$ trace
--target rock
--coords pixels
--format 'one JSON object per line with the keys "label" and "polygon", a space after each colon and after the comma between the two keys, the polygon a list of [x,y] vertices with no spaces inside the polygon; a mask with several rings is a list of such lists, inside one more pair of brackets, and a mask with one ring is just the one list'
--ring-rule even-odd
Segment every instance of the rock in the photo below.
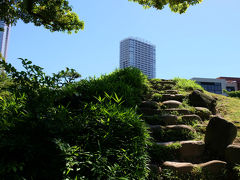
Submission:
{"label": "rock", "polygon": [[172,114],[168,115],[162,115],[162,118],[165,123],[165,125],[172,125],[177,124],[178,118],[176,115],[170,115]]}
{"label": "rock", "polygon": [[163,146],[168,146],[175,143],[180,142],[178,141],[170,141],[168,142],[158,142],[155,144]]}
{"label": "rock", "polygon": [[223,161],[215,160],[214,160],[204,163],[199,164],[198,166],[202,168],[203,171],[206,171],[210,173],[210,174],[214,174],[221,173],[226,167],[227,163]]}
{"label": "rock", "polygon": [[178,108],[182,103],[178,101],[174,100],[167,100],[169,101],[164,101],[162,104],[167,108]]}
{"label": "rock", "polygon": [[158,109],[159,108],[159,104],[155,101],[143,101],[140,105],[139,107],[141,108],[145,108]]}
{"label": "rock", "polygon": [[216,116],[217,117],[213,117],[209,122],[206,129],[205,140],[206,147],[212,155],[214,155],[222,157],[224,154],[225,148],[233,142],[237,134],[237,130],[236,126],[232,123],[227,121],[226,120]]}
{"label": "rock", "polygon": [[155,115],[151,116],[145,116],[141,117],[145,120],[145,122],[151,125],[168,125],[177,124],[178,118],[176,115]]}
{"label": "rock", "polygon": [[181,173],[189,173],[193,170],[194,166],[192,163],[183,162],[179,162],[165,161],[163,164],[163,168],[166,168],[171,169],[177,171]]}
{"label": "rock", "polygon": [[171,100],[181,101],[181,103],[184,98],[184,95],[180,94],[162,94],[162,101],[166,101]]}
{"label": "rock", "polygon": [[161,113],[161,110],[149,108],[140,108],[139,110],[138,108],[138,113],[146,115],[153,115]]}
{"label": "rock", "polygon": [[208,162],[199,164],[194,164],[187,162],[179,162],[165,161],[163,164],[163,168],[166,168],[174,170],[180,173],[191,173],[193,169],[194,168],[199,167],[204,171],[206,171],[210,173],[210,174],[214,174],[221,173],[226,167],[227,163],[223,161],[215,160],[213,160]]}
{"label": "rock", "polygon": [[181,146],[180,151],[180,156],[181,160],[190,161],[198,160],[203,154],[205,149],[205,145],[203,141],[182,141],[180,142]]}
{"label": "rock", "polygon": [[168,94],[178,94],[178,91],[176,90],[166,90],[165,93]]}
{"label": "rock", "polygon": [[195,107],[195,114],[201,117],[201,119],[206,120],[210,119],[211,114],[212,114],[210,110],[206,108],[202,107]]}
{"label": "rock", "polygon": [[195,132],[195,131],[193,128],[186,125],[173,125],[163,126],[157,125],[148,126],[150,127],[151,134],[154,139],[161,142],[171,141],[175,141],[192,139]]}
{"label": "rock", "polygon": [[216,114],[216,100],[214,98],[203,93],[198,90],[196,90],[192,92],[189,96],[189,104],[196,107],[203,107],[207,108],[214,114]]}
{"label": "rock", "polygon": [[240,164],[240,146],[238,145],[230,145],[226,148],[225,153],[225,159],[228,163],[233,164]]}
{"label": "rock", "polygon": [[183,122],[185,123],[189,123],[197,121],[198,122],[202,121],[201,117],[195,114],[191,114],[193,115],[185,115],[181,117]]}
{"label": "rock", "polygon": [[195,133],[196,132],[195,129],[189,126],[185,125],[169,125],[164,127],[167,129],[176,130],[185,130],[190,131]]}
{"label": "rock", "polygon": [[181,115],[188,115],[192,114],[189,110],[185,109],[175,108],[168,108],[170,109],[166,109],[162,110],[163,115],[164,113],[168,114]]}

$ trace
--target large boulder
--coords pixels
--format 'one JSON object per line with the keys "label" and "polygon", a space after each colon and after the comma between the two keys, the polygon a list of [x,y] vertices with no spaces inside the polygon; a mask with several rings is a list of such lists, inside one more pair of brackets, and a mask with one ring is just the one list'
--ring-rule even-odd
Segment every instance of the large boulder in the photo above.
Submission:
{"label": "large boulder", "polygon": [[237,134],[237,129],[235,125],[233,123],[229,122],[226,120],[216,116],[211,119],[210,120],[208,124],[206,129],[205,140],[205,144],[207,149],[210,153],[211,154],[218,157],[223,157],[225,149],[228,145],[232,144]]}
{"label": "large boulder", "polygon": [[205,107],[209,109],[213,114],[216,114],[216,100],[212,97],[207,95],[202,92],[201,92],[198,90],[194,90],[189,96],[189,101],[190,105],[197,107]]}
{"label": "large boulder", "polygon": [[238,145],[230,145],[226,148],[225,153],[225,159],[228,163],[233,164],[240,164],[240,146]]}

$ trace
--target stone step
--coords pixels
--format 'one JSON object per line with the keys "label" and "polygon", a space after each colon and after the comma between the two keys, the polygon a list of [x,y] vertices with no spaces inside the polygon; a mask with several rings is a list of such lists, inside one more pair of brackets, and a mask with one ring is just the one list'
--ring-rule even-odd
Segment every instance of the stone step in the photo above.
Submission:
{"label": "stone step", "polygon": [[172,95],[178,94],[178,90],[165,90],[165,94],[174,94]]}
{"label": "stone step", "polygon": [[147,124],[154,125],[173,125],[178,124],[178,116],[174,115],[156,115],[152,116],[142,116],[142,120],[143,118]]}
{"label": "stone step", "polygon": [[181,118],[181,122],[185,124],[192,124],[194,122],[202,122],[202,121],[201,117],[195,114],[192,114],[188,115],[184,115],[179,118]]}
{"label": "stone step", "polygon": [[196,114],[201,117],[202,120],[209,120],[210,119],[212,114],[210,110],[204,107],[195,107],[195,114]]}
{"label": "stone step", "polygon": [[192,112],[186,109],[177,108],[161,109],[144,108],[143,108],[139,108],[141,109],[138,109],[138,113],[151,116],[154,115],[167,115],[171,114],[179,116],[184,115],[189,115],[193,114]]}
{"label": "stone step", "polygon": [[[147,124],[152,125],[175,125],[179,124],[192,125],[194,123],[198,122],[202,123],[202,121],[200,117],[194,114],[179,116],[172,114],[167,114],[159,115],[155,114],[157,115],[143,115],[142,118]],[[207,125],[200,125],[205,127]],[[199,124],[199,128],[201,128],[200,126]]]}
{"label": "stone step", "polygon": [[174,100],[169,100],[162,102],[163,106],[167,108],[178,108],[183,104],[181,102]]}
{"label": "stone step", "polygon": [[138,106],[141,108],[145,108],[158,109],[160,107],[159,103],[158,103],[155,101],[142,101],[142,103]]}
{"label": "stone step", "polygon": [[172,90],[174,86],[175,85],[169,84],[155,84],[157,85],[152,85],[152,88],[158,91]]}
{"label": "stone step", "polygon": [[162,101],[173,100],[179,101],[182,102],[185,97],[184,95],[180,94],[162,94],[162,98],[161,96]]}
{"label": "stone step", "polygon": [[184,125],[170,125],[166,126],[156,125],[151,125],[149,126],[151,134],[151,135],[155,140],[156,141],[160,142],[175,141],[189,140],[194,139],[196,131],[195,130],[195,129],[190,126]]}
{"label": "stone step", "polygon": [[[174,141],[162,142],[158,142],[154,143],[154,147],[150,154],[151,156],[152,161],[159,164],[164,161],[167,160],[173,160],[181,162],[187,161],[193,163],[197,163],[201,162],[205,159],[207,159],[204,153],[205,151],[205,145],[203,141],[198,141],[188,140],[186,141]],[[166,155],[162,154],[163,155],[159,155],[159,153],[167,153]]]}
{"label": "stone step", "polygon": [[186,109],[176,108],[168,108],[170,109],[166,109],[162,110],[162,114],[171,114],[180,115],[178,116],[183,115],[191,115],[192,113],[192,112]]}
{"label": "stone step", "polygon": [[223,161],[217,160],[213,160],[203,163],[195,164],[188,162],[178,162],[168,161],[164,162],[162,167],[165,168],[174,170],[180,173],[191,173],[194,168],[200,168],[204,171],[202,172],[206,172],[206,171],[211,174],[215,174],[222,173],[223,171],[226,167],[227,163]]}

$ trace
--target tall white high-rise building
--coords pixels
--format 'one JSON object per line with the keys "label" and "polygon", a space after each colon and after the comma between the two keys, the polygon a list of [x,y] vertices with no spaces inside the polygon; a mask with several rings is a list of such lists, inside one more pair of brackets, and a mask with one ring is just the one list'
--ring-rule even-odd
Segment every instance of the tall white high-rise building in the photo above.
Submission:
{"label": "tall white high-rise building", "polygon": [[126,38],[120,42],[120,69],[122,69],[128,67],[135,67],[141,70],[144,74],[148,76],[149,80],[156,77],[156,62],[155,47],[156,46],[146,41],[136,38]]}
{"label": "tall white high-rise building", "polygon": [[4,31],[0,31],[0,51],[2,55],[5,59],[7,58],[8,42],[9,42],[10,26],[8,26],[3,22],[5,21],[0,21],[0,29]]}

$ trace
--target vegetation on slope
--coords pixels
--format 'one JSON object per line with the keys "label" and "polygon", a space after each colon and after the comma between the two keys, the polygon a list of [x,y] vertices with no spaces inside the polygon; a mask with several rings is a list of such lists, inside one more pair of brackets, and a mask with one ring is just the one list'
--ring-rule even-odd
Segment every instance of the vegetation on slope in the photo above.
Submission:
{"label": "vegetation on slope", "polygon": [[[135,108],[129,108],[130,105],[136,104],[140,101],[143,94],[143,90],[146,85],[146,78],[138,69],[133,69],[117,70],[112,74],[88,80],[81,80],[75,84],[74,79],[80,76],[73,70],[62,71],[50,77],[45,75],[40,67],[31,64],[31,62],[21,59],[26,71],[19,72],[9,64],[2,63],[7,74],[11,81],[8,87],[1,91],[7,91],[7,95],[1,97],[0,102],[0,151],[1,155],[0,160],[0,173],[1,179],[85,179],[146,179],[148,172],[147,165],[148,161],[148,157],[146,149],[149,142],[149,135],[145,124],[136,113]],[[126,87],[126,92],[122,89]]]}

